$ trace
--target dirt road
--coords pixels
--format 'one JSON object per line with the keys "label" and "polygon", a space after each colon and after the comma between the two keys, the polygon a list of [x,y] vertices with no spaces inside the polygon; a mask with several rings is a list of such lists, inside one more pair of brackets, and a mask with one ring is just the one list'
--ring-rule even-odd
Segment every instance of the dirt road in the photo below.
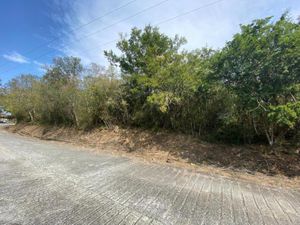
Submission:
{"label": "dirt road", "polygon": [[126,158],[104,154],[96,154],[86,151],[81,151],[72,146],[23,137],[0,130],[0,224],[114,224],[157,224],[279,224],[277,225],[300,224],[300,192],[296,190],[269,188],[263,186],[234,181],[224,178],[196,173],[186,170],[154,164],[145,163]]}

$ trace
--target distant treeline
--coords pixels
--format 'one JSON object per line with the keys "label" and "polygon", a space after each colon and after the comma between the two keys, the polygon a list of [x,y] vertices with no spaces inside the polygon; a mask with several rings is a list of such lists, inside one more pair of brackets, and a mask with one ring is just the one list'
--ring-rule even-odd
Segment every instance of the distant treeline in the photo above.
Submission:
{"label": "distant treeline", "polygon": [[26,73],[13,79],[1,90],[1,104],[15,116],[17,120],[46,124],[75,126],[81,129],[88,129],[98,126],[124,125],[155,129],[165,129],[189,134],[210,140],[238,143],[297,143],[300,139],[300,25],[289,19],[286,13],[275,22],[272,17],[253,21],[251,24],[241,26],[241,30],[223,49],[215,50],[208,48],[191,51],[183,50],[182,46],[187,40],[177,36],[171,38],[160,32],[158,28],[149,26],[142,29],[133,28],[128,38],[122,35],[116,46],[122,54],[118,55],[111,51],[105,51],[105,55],[112,65],[108,69],[95,64],[83,66],[80,59],[75,57],[54,58],[52,65],[45,67],[45,73],[41,78]]}

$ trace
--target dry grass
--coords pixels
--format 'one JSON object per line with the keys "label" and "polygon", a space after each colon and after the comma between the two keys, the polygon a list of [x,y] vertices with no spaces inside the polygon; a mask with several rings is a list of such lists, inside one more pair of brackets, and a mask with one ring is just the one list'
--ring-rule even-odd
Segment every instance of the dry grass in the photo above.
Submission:
{"label": "dry grass", "polygon": [[100,128],[87,132],[77,130],[73,128],[53,127],[20,124],[15,126],[10,126],[8,130],[24,135],[28,135],[42,139],[49,140],[61,141],[79,145],[95,152],[105,151],[114,154],[119,154],[137,158],[149,162],[161,163],[179,167],[183,167],[205,173],[225,176],[234,179],[241,179],[253,182],[259,182],[268,185],[272,185],[296,188],[300,188],[300,156],[297,149],[292,153],[288,151],[268,152],[266,146],[237,146],[221,145],[206,143],[190,136],[165,132],[154,132],[137,129],[122,129],[118,127],[111,129]]}

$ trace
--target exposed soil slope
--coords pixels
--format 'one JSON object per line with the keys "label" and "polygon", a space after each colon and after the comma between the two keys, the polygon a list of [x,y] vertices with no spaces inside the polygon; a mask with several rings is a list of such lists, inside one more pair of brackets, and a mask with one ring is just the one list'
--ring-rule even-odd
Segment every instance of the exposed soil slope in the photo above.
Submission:
{"label": "exposed soil slope", "polygon": [[274,151],[267,150],[267,146],[235,146],[211,144],[200,141],[198,139],[185,135],[176,134],[167,132],[154,132],[137,129],[122,129],[118,127],[111,129],[95,129],[89,132],[79,131],[73,128],[53,127],[20,124],[6,128],[10,131],[24,135],[28,135],[42,139],[67,142],[86,147],[90,147],[94,151],[107,151],[117,154],[124,154],[144,159],[144,160],[171,164],[175,166],[186,167],[198,170],[202,172],[218,174],[257,182],[287,186],[300,186],[300,155],[297,149],[290,151],[282,149]]}

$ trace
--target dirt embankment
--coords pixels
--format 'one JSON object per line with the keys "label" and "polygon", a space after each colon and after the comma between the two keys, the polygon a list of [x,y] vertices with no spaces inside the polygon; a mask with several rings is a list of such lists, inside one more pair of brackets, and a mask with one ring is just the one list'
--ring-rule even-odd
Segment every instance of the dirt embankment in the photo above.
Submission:
{"label": "dirt embankment", "polygon": [[115,154],[120,154],[145,160],[158,163],[164,163],[180,167],[184,167],[206,173],[221,175],[236,179],[244,179],[248,181],[261,182],[268,185],[300,187],[300,155],[298,150],[290,151],[267,151],[265,146],[238,146],[220,145],[203,142],[190,136],[165,132],[154,132],[137,129],[122,129],[118,127],[111,129],[95,129],[89,132],[79,131],[73,128],[40,126],[23,124],[7,127],[9,131],[46,140],[62,141],[86,147],[94,152],[105,151]]}

